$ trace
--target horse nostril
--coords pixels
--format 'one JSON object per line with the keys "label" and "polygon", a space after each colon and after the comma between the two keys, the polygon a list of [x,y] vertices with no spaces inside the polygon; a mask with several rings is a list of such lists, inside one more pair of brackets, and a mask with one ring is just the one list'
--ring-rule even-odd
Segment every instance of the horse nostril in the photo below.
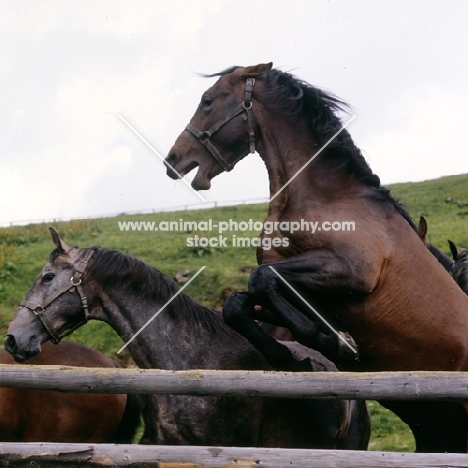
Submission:
{"label": "horse nostril", "polygon": [[173,152],[174,153],[170,153],[165,159],[165,162],[167,173],[170,177],[175,178],[173,179],[178,178],[178,174],[174,168],[177,163],[178,159],[177,153]]}
{"label": "horse nostril", "polygon": [[165,159],[165,160],[167,164],[172,166],[176,163],[178,158],[176,153],[175,152],[171,152]]}
{"label": "horse nostril", "polygon": [[7,335],[4,341],[4,344],[5,348],[7,351],[14,350],[14,349],[16,345],[16,341],[13,335]]}

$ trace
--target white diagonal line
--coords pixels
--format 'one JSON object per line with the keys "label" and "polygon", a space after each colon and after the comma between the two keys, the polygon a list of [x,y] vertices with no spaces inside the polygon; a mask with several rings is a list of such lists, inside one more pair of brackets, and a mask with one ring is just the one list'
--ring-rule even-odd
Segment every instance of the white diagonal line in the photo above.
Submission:
{"label": "white diagonal line", "polygon": [[138,331],[122,348],[117,351],[117,354],[120,354],[139,334],[159,315],[178,295],[197,277],[206,266],[202,266],[192,278],[183,285],[185,286],[182,287],[156,312]]}
{"label": "white diagonal line", "polygon": [[171,169],[175,173],[176,173],[180,180],[186,184],[194,194],[198,196],[204,203],[207,200],[199,193],[193,189],[186,179],[185,179],[171,166],[167,162],[153,146],[133,127],[120,113],[118,116],[137,136],[157,155],[167,167]]}
{"label": "white diagonal line", "polygon": [[305,298],[296,291],[272,266],[268,267],[290,288],[304,303],[306,305],[316,314],[319,319],[329,327],[331,331],[337,335],[340,340],[344,343],[357,355],[358,351],[346,341],[344,337],[320,314],[311,304],[307,302]]}
{"label": "white diagonal line", "polygon": [[305,169],[325,148],[356,118],[356,115],[353,115],[341,128],[305,163],[278,191],[270,198],[269,203],[273,200]]}

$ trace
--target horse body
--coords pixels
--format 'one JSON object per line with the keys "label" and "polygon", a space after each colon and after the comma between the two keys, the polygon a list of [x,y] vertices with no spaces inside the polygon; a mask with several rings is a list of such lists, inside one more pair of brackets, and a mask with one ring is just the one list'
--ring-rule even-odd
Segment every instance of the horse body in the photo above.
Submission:
{"label": "horse body", "polygon": [[[262,64],[251,67],[236,67],[220,73],[218,81],[206,91],[196,112],[190,122],[190,128],[201,130],[181,133],[166,159],[169,176],[176,178],[176,171],[182,175],[199,166],[191,185],[196,189],[209,189],[212,178],[233,165],[252,151],[251,132],[246,123],[249,119],[253,122],[255,147],[265,163],[269,175],[271,200],[265,223],[307,221],[323,226],[323,222],[352,221],[356,228],[352,231],[318,230],[313,233],[302,230],[290,232],[279,224],[275,232],[262,232],[261,237],[282,240],[270,249],[260,247],[256,255],[260,265],[250,276],[248,294],[235,293],[227,299],[224,309],[225,320],[254,344],[274,366],[286,368],[293,366],[289,351],[263,332],[254,319],[259,304],[263,309],[258,318],[289,329],[296,340],[321,352],[344,368],[363,370],[468,370],[468,299],[423,243],[412,220],[370,169],[336,114],[347,106],[335,97],[296,79],[291,75]],[[412,428],[419,451],[466,451],[468,419],[463,405],[388,403]],[[346,346],[300,301],[284,280],[335,327],[350,333],[359,348],[359,362],[355,361]],[[226,118],[234,102],[245,108],[247,116]],[[429,408],[442,417],[436,423],[424,415]],[[255,79],[252,93],[247,93],[247,80]],[[214,146],[224,163],[219,162],[208,145]],[[308,363],[301,363],[303,371]]]}
{"label": "horse body", "polygon": [[[47,341],[52,335],[39,320],[31,320],[31,313],[24,304],[40,304],[73,278],[73,271],[85,258],[88,263],[82,286],[89,306],[89,318],[105,321],[126,341],[134,337],[170,298],[175,298],[145,330],[129,343],[128,347],[135,361],[140,367],[176,370],[197,369],[271,369],[264,358],[247,340],[225,325],[220,314],[197,303],[183,292],[174,297],[178,290],[174,282],[158,271],[131,256],[104,249],[80,249],[68,247],[55,233],[53,237],[58,248],[34,283],[11,323],[5,343],[6,349],[18,359],[24,359],[40,352],[42,342]],[[308,447],[366,449],[369,437],[369,417],[364,402],[306,400],[272,400],[253,397],[205,397],[166,395],[150,395],[144,415],[146,426],[143,442],[161,444]],[[55,323],[59,333],[65,328],[82,322],[82,304],[78,294],[65,293],[58,296],[45,308],[50,329]],[[297,345],[303,350],[301,359],[307,358],[317,370],[337,370],[333,364],[296,344],[290,343],[291,352],[297,354]]]}
{"label": "horse body", "polygon": [[[66,393],[55,391],[0,387],[0,442],[54,442],[83,443],[131,443],[139,422],[140,412],[134,396],[115,394],[94,394]],[[32,357],[28,365],[62,365],[82,367],[117,367],[113,361],[100,353],[78,344],[70,342],[62,342],[57,347],[50,343],[45,343],[42,354]],[[0,364],[15,364],[13,358],[4,349],[0,349]]]}
{"label": "horse body", "polygon": [[[290,223],[299,219],[312,220],[320,225],[327,221],[338,220],[351,220],[355,223],[356,231],[321,231],[312,236],[309,232],[293,233],[277,231],[261,236],[271,238],[288,236],[289,244],[287,248],[260,250],[259,261],[267,267],[271,265],[290,284],[299,291],[327,317],[332,318],[340,329],[348,331],[359,346],[359,370],[460,370],[468,368],[468,300],[457,291],[450,276],[422,244],[415,231],[390,203],[383,205],[373,200],[373,193],[359,181],[347,185],[334,181],[333,172],[319,170],[312,164],[297,181],[302,187],[306,180],[313,189],[306,191],[311,200],[305,208],[302,191],[291,195],[287,200],[274,200],[265,221],[271,223]],[[258,290],[266,276],[257,270],[252,274],[249,287],[270,310],[278,298],[267,299]],[[295,338],[305,345],[316,347],[316,342],[301,330],[296,330]],[[299,164],[279,180],[289,180],[307,160],[305,154]],[[283,301],[281,314],[286,316],[291,308]],[[380,223],[369,223],[369,219],[385,220],[385,234]],[[277,151],[274,156],[268,156],[266,160],[281,159],[282,153]],[[428,344],[438,350],[437,355],[428,354]],[[419,260],[408,262],[408,251]],[[273,135],[282,135],[277,128],[268,132]],[[451,294],[439,294],[448,290]],[[289,327],[296,328],[291,322]]]}

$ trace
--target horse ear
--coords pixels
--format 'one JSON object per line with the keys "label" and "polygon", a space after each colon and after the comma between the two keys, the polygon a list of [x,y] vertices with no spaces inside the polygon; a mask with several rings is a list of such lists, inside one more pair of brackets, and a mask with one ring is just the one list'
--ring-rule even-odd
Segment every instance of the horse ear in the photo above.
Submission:
{"label": "horse ear", "polygon": [[252,66],[246,67],[244,72],[242,75],[244,78],[253,77],[261,75],[266,72],[271,70],[274,62],[270,62],[265,64],[260,64]]}
{"label": "horse ear", "polygon": [[456,261],[458,257],[458,250],[454,243],[450,240],[448,240],[448,241],[450,248],[454,261]]}
{"label": "horse ear", "polygon": [[65,243],[61,238],[58,233],[53,227],[49,227],[49,230],[51,234],[52,240],[55,245],[61,254],[62,253],[68,253],[72,248]]}
{"label": "horse ear", "polygon": [[418,230],[418,234],[421,239],[426,247],[427,247],[429,242],[428,239],[427,232],[428,228],[427,227],[427,222],[423,216],[421,216],[419,221]]}

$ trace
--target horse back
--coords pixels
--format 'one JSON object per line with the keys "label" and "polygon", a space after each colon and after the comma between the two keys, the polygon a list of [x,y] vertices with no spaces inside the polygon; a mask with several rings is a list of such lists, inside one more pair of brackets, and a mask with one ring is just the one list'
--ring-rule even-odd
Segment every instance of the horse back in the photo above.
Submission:
{"label": "horse back", "polygon": [[[100,443],[111,442],[124,414],[127,401],[127,395],[109,395],[74,393],[65,393],[56,391],[9,388],[0,388],[0,441],[40,442],[67,442]],[[43,345],[43,352],[27,361],[27,365],[62,365],[82,367],[116,367],[115,362],[98,352],[72,342],[61,342],[58,346],[48,342]],[[0,364],[16,364],[11,356],[4,349],[0,349]]]}
{"label": "horse back", "polygon": [[[288,247],[264,251],[261,257],[263,262],[279,262],[277,268],[289,267],[297,276],[287,276],[294,288],[304,286],[319,309],[327,317],[336,317],[336,325],[351,334],[359,348],[360,368],[366,370],[468,370],[468,298],[449,274],[425,246],[417,232],[392,205],[363,197],[360,201],[341,199],[335,202],[311,204],[300,214],[290,210],[280,213],[270,213],[270,220],[291,222],[302,218],[318,222],[318,228],[326,221],[349,220],[354,222],[354,230],[317,230],[313,233],[301,230],[289,235]],[[271,232],[270,237],[287,235],[283,232]]]}

